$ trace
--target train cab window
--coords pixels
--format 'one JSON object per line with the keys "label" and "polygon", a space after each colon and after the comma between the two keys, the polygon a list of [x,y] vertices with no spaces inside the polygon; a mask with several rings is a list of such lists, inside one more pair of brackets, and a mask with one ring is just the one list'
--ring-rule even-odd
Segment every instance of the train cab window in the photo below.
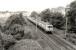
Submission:
{"label": "train cab window", "polygon": [[48,28],[53,28],[53,26],[48,26]]}

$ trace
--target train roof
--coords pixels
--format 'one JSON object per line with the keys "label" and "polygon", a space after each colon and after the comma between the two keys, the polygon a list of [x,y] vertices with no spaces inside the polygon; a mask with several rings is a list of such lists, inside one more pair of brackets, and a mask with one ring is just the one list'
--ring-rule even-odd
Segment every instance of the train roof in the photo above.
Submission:
{"label": "train roof", "polygon": [[53,25],[48,23],[48,22],[38,21],[41,23],[47,25]]}

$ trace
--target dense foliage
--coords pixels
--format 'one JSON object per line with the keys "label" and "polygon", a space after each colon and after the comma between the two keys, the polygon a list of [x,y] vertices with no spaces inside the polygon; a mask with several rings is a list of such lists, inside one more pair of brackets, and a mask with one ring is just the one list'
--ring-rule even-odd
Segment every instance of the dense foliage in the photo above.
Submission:
{"label": "dense foliage", "polygon": [[0,40],[4,43],[2,43],[2,47],[3,45],[5,49],[6,49],[10,48],[8,47],[15,44],[17,40],[21,40],[23,38],[24,34],[24,25],[26,25],[25,19],[23,18],[21,13],[19,14],[15,14],[10,16],[7,20],[4,26],[0,26],[0,32],[1,30],[0,35],[1,35],[0,38],[1,36]]}
{"label": "dense foliage", "polygon": [[70,31],[75,32],[76,34],[76,1],[75,1],[71,3],[69,7],[69,10],[66,14],[67,17],[68,15],[68,22],[70,22],[70,27],[71,25]]}
{"label": "dense foliage", "polygon": [[64,27],[65,19],[61,13],[59,12],[51,12],[50,9],[47,9],[45,10],[40,13],[41,19],[41,20],[45,22],[49,22],[51,24],[55,27],[59,29],[61,29],[61,28],[63,25]]}
{"label": "dense foliage", "polygon": [[33,11],[30,16],[35,18],[36,17],[38,16],[38,13],[35,11]]}
{"label": "dense foliage", "polygon": [[65,19],[61,13],[53,13],[52,18],[52,22],[53,26],[59,29],[64,29],[61,27],[63,27],[65,23]]}
{"label": "dense foliage", "polygon": [[41,19],[42,21],[47,22],[49,21],[51,16],[50,17],[51,13],[50,15],[50,9],[47,9],[45,10],[40,13]]}

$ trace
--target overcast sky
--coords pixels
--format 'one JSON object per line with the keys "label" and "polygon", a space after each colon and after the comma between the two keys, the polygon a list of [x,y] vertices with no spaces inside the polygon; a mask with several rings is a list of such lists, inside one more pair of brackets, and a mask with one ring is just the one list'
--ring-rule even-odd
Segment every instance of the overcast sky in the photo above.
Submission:
{"label": "overcast sky", "polygon": [[36,10],[34,11],[39,11],[43,10],[47,8],[53,8],[61,6],[65,7],[66,5],[73,1],[74,0],[0,0],[0,11],[7,11],[5,10],[14,11],[24,10],[27,11],[31,11]]}

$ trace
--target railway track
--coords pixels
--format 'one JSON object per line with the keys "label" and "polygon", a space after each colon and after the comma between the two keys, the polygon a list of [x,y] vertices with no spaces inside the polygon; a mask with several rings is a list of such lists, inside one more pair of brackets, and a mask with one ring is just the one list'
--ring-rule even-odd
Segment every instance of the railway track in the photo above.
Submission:
{"label": "railway track", "polygon": [[45,41],[46,41],[46,42],[49,46],[49,47],[53,49],[51,50],[61,50],[60,46],[59,48],[58,45],[55,44],[54,41],[45,34],[43,33],[39,33],[39,35],[41,38],[42,39]]}
{"label": "railway track", "polygon": [[51,46],[52,50],[76,50],[75,48],[72,48],[74,47],[69,44],[65,42],[67,41],[65,41],[60,39],[60,38],[53,34],[48,35],[44,32],[45,33],[39,33],[39,36],[46,41],[46,42],[49,46],[50,48]]}
{"label": "railway track", "polygon": [[71,46],[62,40],[57,37],[58,36],[52,35],[47,35],[45,32],[44,34],[42,33],[38,35],[41,36],[46,42],[49,46],[50,48],[51,46],[52,50],[76,50],[76,49]]}
{"label": "railway track", "polygon": [[[38,32],[36,33],[41,39],[44,40],[48,45],[50,47],[50,50],[62,50],[52,41],[53,40],[48,37],[49,37],[44,34],[44,32],[42,31],[39,28],[36,28],[36,26],[32,23],[29,20],[27,21],[32,27],[35,28],[35,31]],[[25,20],[27,20],[26,17]],[[36,30],[36,29],[38,29]],[[39,33],[38,33],[39,32]]]}
{"label": "railway track", "polygon": [[58,39],[59,38],[53,37],[53,35],[48,36],[51,37],[56,43],[56,45],[57,43],[60,48],[61,46],[61,50],[69,50],[65,45],[65,43],[61,43],[63,42]]}
{"label": "railway track", "polygon": [[[71,46],[62,40],[58,38],[58,37],[53,34],[49,35],[45,34],[47,33],[42,31],[38,28],[35,28],[37,27],[33,24],[31,24],[35,27],[34,28],[38,29],[35,31],[40,31],[40,33],[38,33],[39,37],[45,41],[46,41],[46,42],[52,50],[76,50],[76,49]],[[29,22],[31,23],[30,20]]]}
{"label": "railway track", "polygon": [[49,35],[49,37],[53,39],[56,43],[62,47],[62,50],[64,46],[65,50],[76,50],[75,48],[72,47],[74,46],[72,46],[65,41],[60,39],[60,37],[57,37],[57,36],[53,34],[54,35]]}

